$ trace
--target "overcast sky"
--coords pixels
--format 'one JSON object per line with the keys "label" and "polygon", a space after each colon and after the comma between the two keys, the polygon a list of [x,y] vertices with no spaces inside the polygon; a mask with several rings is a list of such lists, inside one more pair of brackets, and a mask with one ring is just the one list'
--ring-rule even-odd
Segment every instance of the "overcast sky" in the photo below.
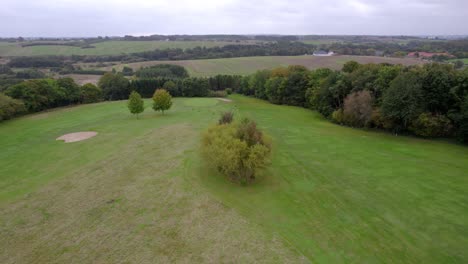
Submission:
{"label": "overcast sky", "polygon": [[175,0],[4,0],[0,0],[0,36],[4,37],[13,36],[33,37],[38,36],[62,37],[83,36],[101,36],[167,34],[358,34],[381,35],[431,35],[468,34],[468,0],[292,0]]}

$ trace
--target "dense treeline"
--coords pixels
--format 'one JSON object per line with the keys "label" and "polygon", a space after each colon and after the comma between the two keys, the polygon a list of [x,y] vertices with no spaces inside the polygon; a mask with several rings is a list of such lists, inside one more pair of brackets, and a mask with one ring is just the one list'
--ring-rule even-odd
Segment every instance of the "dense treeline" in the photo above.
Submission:
{"label": "dense treeline", "polygon": [[218,47],[213,47],[209,48],[203,47],[198,47],[186,49],[157,49],[150,51],[128,54],[101,56],[80,55],[66,56],[48,56],[16,57],[7,64],[11,67],[21,68],[32,67],[62,67],[65,65],[77,62],[110,62],[114,61],[131,62],[147,60],[183,60],[200,59],[223,58],[257,56],[289,56],[311,54],[315,50],[316,46],[298,42],[281,41],[279,42],[272,42],[260,44],[244,45],[235,44]]}
{"label": "dense treeline", "polygon": [[64,106],[81,103],[90,103],[102,101],[102,93],[101,89],[92,84],[86,84],[81,87],[75,83],[73,79],[69,78],[61,78],[59,79],[37,79],[24,81],[8,87],[3,93],[0,93],[0,120],[6,120],[25,113],[31,113],[40,111],[55,107]]}
{"label": "dense treeline", "polygon": [[185,78],[189,77],[189,75],[187,71],[184,67],[178,65],[166,64],[158,64],[160,65],[156,65],[148,67],[143,67],[136,71],[135,73],[136,77],[146,79],[162,77],[167,78]]}
{"label": "dense treeline", "polygon": [[34,56],[32,57],[16,57],[12,58],[8,64],[9,67],[21,68],[40,67],[60,67],[64,65],[64,63],[67,59],[67,57],[61,56]]}
{"label": "dense treeline", "polygon": [[408,66],[381,64],[366,64],[362,65],[355,62],[347,62],[341,71],[333,71],[329,69],[319,69],[310,71],[301,66],[291,66],[287,68],[259,71],[251,76],[242,79],[238,92],[268,100],[273,103],[306,107],[316,110],[326,117],[337,123],[357,127],[370,127],[389,130],[398,133],[404,132],[426,137],[446,137],[457,136],[461,141],[468,142],[468,69],[457,71],[450,65],[433,63],[422,66]]}
{"label": "dense treeline", "polygon": [[224,95],[221,93],[213,93],[213,91],[222,91],[228,89],[228,88],[234,90],[239,88],[242,78],[241,76],[219,75],[207,78],[199,77],[201,78],[193,77],[177,78],[165,76],[160,76],[156,78],[142,78],[130,80],[126,79],[122,73],[116,73],[108,72],[99,81],[98,86],[103,90],[103,98],[106,100],[122,100],[127,99],[132,90],[138,92],[142,97],[147,98],[152,97],[156,88],[163,88],[169,92],[174,97],[195,97],[218,96]]}
{"label": "dense treeline", "polygon": [[180,60],[201,59],[224,58],[238,57],[257,56],[289,56],[311,54],[315,50],[315,46],[299,42],[280,41],[282,42],[274,42],[251,45],[229,45],[218,47],[213,47],[209,48],[203,47],[190,48],[185,50],[179,49],[174,49],[158,50],[136,53],[131,54],[134,56],[149,60]]}
{"label": "dense treeline", "polygon": [[[186,78],[178,78],[163,76],[157,78],[128,80],[122,73],[107,72],[101,77],[97,86],[90,84],[86,84],[80,87],[71,78],[49,79],[36,79],[24,81],[17,79],[8,79],[16,81],[11,83],[7,83],[1,92],[0,113],[0,120],[5,120],[24,113],[31,113],[57,107],[82,103],[91,103],[103,100],[126,100],[132,91],[136,91],[144,97],[149,98],[153,96],[155,89],[160,88],[164,88],[173,96],[196,97],[217,96],[226,96],[225,90],[238,87],[242,78],[241,76],[235,76],[221,75],[208,78],[190,78],[183,74],[178,74]],[[184,73],[178,67],[172,69]]]}
{"label": "dense treeline", "polygon": [[447,52],[459,58],[468,58],[468,40],[462,40],[438,41],[428,41],[414,40],[404,44],[385,42],[354,43],[345,42],[341,43],[339,42],[321,46],[322,48],[333,51],[340,54],[347,55],[363,55],[372,56],[377,55],[381,56],[385,55],[390,56],[404,56],[409,52],[415,51],[434,52]]}

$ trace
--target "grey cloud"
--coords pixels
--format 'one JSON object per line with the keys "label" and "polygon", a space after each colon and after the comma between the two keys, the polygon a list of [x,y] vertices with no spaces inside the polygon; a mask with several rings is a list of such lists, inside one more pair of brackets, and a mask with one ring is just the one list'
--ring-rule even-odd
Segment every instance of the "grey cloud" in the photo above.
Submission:
{"label": "grey cloud", "polygon": [[135,0],[131,1],[120,0],[1,0],[0,12],[0,36],[86,36],[140,34],[208,34],[213,33],[236,34],[255,34],[264,33],[287,34],[362,34],[385,35],[468,34],[468,0],[463,0],[330,0],[300,0],[296,1],[274,0],[252,0],[248,1],[234,0],[202,0],[198,1],[182,0]]}

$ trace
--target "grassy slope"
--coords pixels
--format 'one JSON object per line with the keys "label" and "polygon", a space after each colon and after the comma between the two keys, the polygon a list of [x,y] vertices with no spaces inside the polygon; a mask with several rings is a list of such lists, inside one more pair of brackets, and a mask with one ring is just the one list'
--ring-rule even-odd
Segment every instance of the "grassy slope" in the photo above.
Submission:
{"label": "grassy slope", "polygon": [[198,60],[176,61],[151,61],[136,63],[124,64],[108,67],[104,67],[105,70],[110,70],[113,68],[120,70],[126,65],[136,69],[141,67],[167,63],[181,65],[187,68],[191,76],[211,76],[219,74],[235,74],[244,75],[251,74],[258,70],[265,69],[270,69],[282,66],[295,65],[302,65],[312,69],[323,67],[335,69],[341,69],[345,62],[352,60],[362,63],[383,63],[383,62],[396,64],[400,63],[406,65],[423,63],[421,60],[377,57],[369,56],[337,56],[325,57],[303,56],[266,56],[262,57],[248,57],[236,58],[216,59]]}
{"label": "grassy slope", "polygon": [[[468,259],[464,246],[468,243],[467,172],[468,148],[452,144],[352,129],[331,124],[312,112],[301,108],[271,105],[264,101],[233,95],[234,103],[226,104],[210,99],[176,99],[174,111],[163,117],[148,110],[138,122],[127,115],[124,102],[89,105],[34,115],[0,124],[0,235],[5,238],[0,243],[0,258],[9,262],[52,261],[131,261],[142,262],[154,260],[181,261],[296,261],[301,253],[314,262],[465,263]],[[261,175],[257,183],[248,187],[237,187],[201,164],[196,147],[200,131],[215,120],[222,109],[235,109],[236,117],[245,116],[254,118],[274,139],[273,165]],[[91,140],[70,144],[56,143],[55,138],[65,132],[96,130],[100,134]],[[286,243],[297,250],[293,253],[277,240],[277,235]],[[206,191],[227,206],[218,204]]]}
{"label": "grassy slope", "polygon": [[173,41],[169,42],[161,41],[107,41],[93,44],[91,44],[97,48],[82,49],[78,47],[66,46],[36,46],[22,47],[14,43],[0,42],[0,56],[25,56],[48,55],[116,55],[124,53],[129,53],[147,51],[156,49],[179,48],[185,49],[200,46],[210,47],[221,46],[228,44],[234,44],[227,42],[195,41]]}
{"label": "grassy slope", "polygon": [[[37,114],[0,124],[0,226],[0,263],[130,263],[181,262],[185,263],[228,262],[242,263],[300,261],[298,254],[285,246],[277,236],[263,233],[233,210],[216,201],[198,182],[187,181],[184,175],[188,175],[185,157],[196,151],[200,129],[216,119],[219,111],[227,107],[214,99],[177,99],[173,109],[164,116],[155,113],[149,109],[137,120],[129,115],[124,102],[115,102],[90,105]],[[99,132],[98,136],[88,140],[71,144],[55,141],[56,137],[65,132],[93,130]]]}

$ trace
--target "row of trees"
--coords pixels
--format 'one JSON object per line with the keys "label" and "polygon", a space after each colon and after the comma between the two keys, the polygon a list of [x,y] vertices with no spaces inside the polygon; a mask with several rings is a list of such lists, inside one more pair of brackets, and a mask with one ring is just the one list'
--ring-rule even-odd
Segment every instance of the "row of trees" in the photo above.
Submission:
{"label": "row of trees", "polygon": [[36,112],[56,107],[82,103],[90,103],[97,102],[102,100],[102,90],[98,87],[92,84],[87,84],[80,86],[74,82],[73,78],[61,78],[59,79],[42,79],[28,80],[11,86],[5,90],[4,94],[0,93],[2,100],[0,112],[7,113],[0,119],[5,120],[24,113],[29,113]]}
{"label": "row of trees", "polygon": [[175,48],[165,49],[156,49],[152,51],[139,52],[130,54],[108,55],[103,56],[89,55],[55,56],[33,56],[29,57],[25,56],[12,58],[8,64],[11,67],[20,68],[43,67],[58,67],[58,68],[78,62],[109,62],[113,61],[130,62],[149,60],[185,60],[198,59],[221,58],[241,57],[252,56],[290,56],[307,54],[311,54],[316,48],[316,46],[299,42],[279,41],[281,42],[271,42],[259,44],[235,44],[208,48],[204,47],[198,47],[186,49]]}
{"label": "row of trees", "polygon": [[[132,91],[136,91],[143,97],[148,98],[153,96],[156,87],[162,87],[173,96],[200,97],[212,96],[221,97],[227,95],[223,90],[231,91],[230,87],[237,88],[242,77],[236,76],[221,75],[208,78],[173,78],[163,77],[148,79],[143,79],[129,80],[121,73],[107,72],[100,79],[97,86],[90,84],[86,84],[82,86],[77,85],[71,78],[49,79],[38,79],[23,81],[16,78],[14,83],[5,82],[5,89],[1,90],[2,94],[2,110],[5,114],[2,121],[27,112],[31,113],[55,107],[64,106],[73,104],[97,102],[103,100],[120,100],[127,99]],[[156,68],[164,71],[168,69],[178,76],[186,76],[186,72],[184,68],[171,65],[170,69],[166,67]],[[22,106],[16,111],[12,111],[10,107],[18,105],[18,101]],[[21,110],[24,106],[25,111]]]}
{"label": "row of trees", "polygon": [[127,99],[131,91],[137,91],[142,97],[147,98],[151,97],[153,95],[155,87],[162,87],[166,90],[173,96],[177,97],[181,96],[188,97],[205,97],[210,95],[212,90],[215,91],[225,90],[230,88],[235,90],[239,88],[242,78],[241,76],[218,75],[213,77],[205,78],[190,77],[184,78],[178,78],[162,77],[147,79],[143,79],[129,80],[120,73],[114,73],[110,72],[103,75],[98,82],[99,87],[102,89],[105,100],[120,100]]}
{"label": "row of trees", "polygon": [[398,133],[404,132],[426,137],[440,137],[457,136],[461,141],[468,142],[468,68],[463,71],[456,70],[450,65],[433,63],[422,66],[409,66],[382,64],[366,64],[362,65],[355,62],[347,62],[341,71],[334,71],[326,68],[310,71],[301,66],[293,66],[271,70],[259,71],[252,75],[242,79],[238,92],[268,100],[273,103],[306,107],[316,110],[326,117],[337,123],[357,127],[372,127],[389,130]]}
{"label": "row of trees", "polygon": [[[160,64],[155,66],[147,67],[143,67],[135,72],[136,77],[143,79],[160,78],[185,78],[189,77],[187,70],[183,66],[168,64]],[[127,67],[127,70],[124,69],[123,73],[128,72],[130,68]]]}

